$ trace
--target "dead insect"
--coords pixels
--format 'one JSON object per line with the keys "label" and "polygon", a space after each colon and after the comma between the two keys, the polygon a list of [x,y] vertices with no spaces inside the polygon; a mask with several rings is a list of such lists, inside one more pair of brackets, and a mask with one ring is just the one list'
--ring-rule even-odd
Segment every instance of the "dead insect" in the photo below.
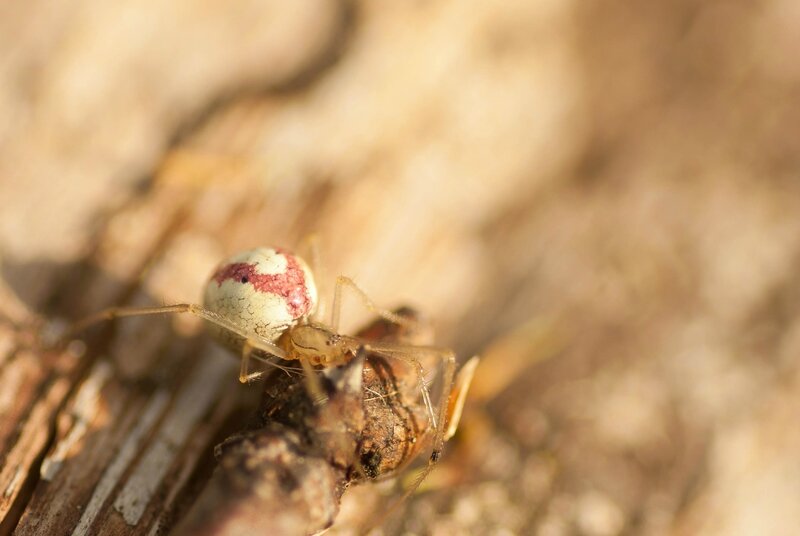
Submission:
{"label": "dead insect", "polygon": [[[433,433],[417,384],[415,368],[403,362],[368,353],[362,347],[346,365],[322,369],[320,376],[321,384],[328,398],[324,405],[315,404],[304,383],[289,375],[273,374],[264,382],[262,401],[257,414],[246,429],[226,439],[215,451],[219,465],[190,510],[175,530],[176,534],[197,536],[254,533],[277,534],[319,534],[332,525],[337,515],[342,492],[351,484],[394,476],[400,472],[425,449]],[[357,333],[364,341],[418,344],[428,342],[433,334],[413,310],[401,307],[394,313],[413,322],[413,329],[379,319]],[[469,378],[478,360],[474,359],[458,374],[457,387],[451,394],[451,404],[461,404]],[[370,527],[381,525],[393,510],[404,502],[407,493],[370,522]],[[368,531],[363,525],[356,532]],[[449,422],[454,425],[455,415]]]}

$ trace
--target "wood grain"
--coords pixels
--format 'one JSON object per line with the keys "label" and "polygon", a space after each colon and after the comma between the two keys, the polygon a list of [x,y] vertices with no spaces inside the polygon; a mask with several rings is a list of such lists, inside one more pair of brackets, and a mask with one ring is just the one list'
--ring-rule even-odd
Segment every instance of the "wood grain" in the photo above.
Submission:
{"label": "wood grain", "polygon": [[[328,297],[336,274],[350,275],[382,306],[410,303],[433,320],[439,344],[454,348],[461,358],[485,354],[462,425],[430,480],[383,528],[385,533],[708,534],[793,533],[797,526],[798,438],[791,420],[798,406],[798,260],[800,256],[797,107],[800,73],[791,59],[798,33],[796,11],[784,0],[749,5],[687,0],[639,3],[447,0],[385,3],[325,0],[287,2],[41,2],[4,6],[0,29],[0,533],[153,534],[167,532],[191,510],[215,466],[213,446],[242,426],[258,403],[259,389],[236,384],[236,360],[214,348],[192,317],[133,319],[95,327],[69,352],[43,352],[39,336],[107,305],[195,302],[216,261],[237,250],[267,243],[301,250],[303,236],[318,231],[323,246],[322,295]],[[388,482],[348,489],[331,534],[365,531],[402,484]],[[348,299],[343,316],[347,333],[362,325],[370,314]]]}

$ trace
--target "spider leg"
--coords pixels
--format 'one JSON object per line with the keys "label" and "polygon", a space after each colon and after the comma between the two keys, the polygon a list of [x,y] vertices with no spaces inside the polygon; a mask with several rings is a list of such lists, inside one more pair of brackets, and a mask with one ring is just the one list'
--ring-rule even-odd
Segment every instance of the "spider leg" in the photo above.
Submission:
{"label": "spider leg", "polygon": [[242,346],[242,355],[240,364],[239,383],[248,383],[262,376],[266,371],[261,371],[249,373],[249,363],[253,350],[252,346],[247,339]]}
{"label": "spider leg", "polygon": [[318,232],[313,232],[306,235],[302,240],[300,246],[301,253],[303,258],[308,260],[312,272],[317,285],[318,290],[317,305],[311,316],[313,320],[318,321],[325,316],[326,305],[321,288],[322,282],[326,280],[325,276],[324,265],[321,258],[320,238]]}
{"label": "spider leg", "polygon": [[286,359],[287,355],[285,351],[267,339],[246,330],[229,320],[216,313],[195,304],[176,304],[174,305],[143,307],[114,307],[103,310],[82,319],[77,322],[62,335],[59,342],[63,343],[67,341],[78,333],[98,323],[124,317],[140,316],[164,314],[173,314],[187,313],[201,318],[239,336],[250,344],[253,348],[270,354],[282,359]]}
{"label": "spider leg", "polygon": [[327,402],[328,398],[323,389],[322,384],[316,370],[307,358],[303,356],[298,356],[298,361],[300,361],[304,374],[307,392],[311,398],[314,405],[321,406]]}
{"label": "spider leg", "polygon": [[268,372],[267,370],[249,372],[250,363],[251,359],[259,361],[270,366],[281,370],[290,376],[292,371],[299,370],[294,367],[288,367],[280,365],[267,358],[265,358],[257,355],[253,352],[257,349],[252,339],[245,339],[242,348],[242,353],[240,367],[239,381],[242,383],[248,383],[259,378]]}
{"label": "spider leg", "polygon": [[359,299],[364,307],[373,313],[388,321],[402,326],[413,327],[416,322],[388,310],[379,308],[369,297],[366,292],[359,287],[351,278],[341,275],[337,277],[332,307],[331,327],[333,331],[338,332],[340,318],[342,299],[342,292],[344,288],[350,289]]}

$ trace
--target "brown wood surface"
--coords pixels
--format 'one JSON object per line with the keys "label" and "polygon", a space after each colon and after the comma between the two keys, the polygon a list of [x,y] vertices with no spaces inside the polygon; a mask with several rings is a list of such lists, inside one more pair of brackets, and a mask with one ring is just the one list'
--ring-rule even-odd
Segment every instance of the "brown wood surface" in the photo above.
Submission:
{"label": "brown wood surface", "polygon": [[[413,304],[433,321],[437,343],[456,349],[461,361],[478,352],[483,356],[461,428],[428,482],[382,528],[388,534],[793,534],[797,528],[800,388],[797,261],[800,257],[800,183],[797,179],[800,72],[794,60],[800,20],[791,0],[755,4],[688,0],[652,2],[429,1],[397,2],[316,0],[8,2],[0,16],[0,534],[159,534],[186,517],[216,466],[212,447],[245,425],[258,406],[259,387],[238,385],[236,360],[212,344],[195,318],[138,318],[98,326],[67,351],[44,351],[36,341],[72,320],[110,305],[198,302],[207,275],[226,253],[268,243],[302,250],[304,236],[317,231],[323,247],[321,291],[329,297],[335,274],[351,275],[381,305]],[[387,482],[348,488],[331,534],[354,534],[369,528],[403,483]],[[353,300],[345,305],[344,330],[353,331],[370,316]]]}

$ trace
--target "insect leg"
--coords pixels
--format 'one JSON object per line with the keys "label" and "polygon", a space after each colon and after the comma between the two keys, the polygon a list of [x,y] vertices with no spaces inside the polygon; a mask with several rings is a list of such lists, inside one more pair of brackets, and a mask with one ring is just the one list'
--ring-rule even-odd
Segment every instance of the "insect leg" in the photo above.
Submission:
{"label": "insect leg", "polygon": [[[440,405],[434,409],[427,382],[425,380],[425,370],[420,359],[430,355],[445,363],[456,362],[453,352],[444,348],[386,343],[370,343],[365,345],[366,350],[389,358],[399,360],[414,366],[417,372],[417,378],[422,398],[427,410],[429,421],[434,429],[439,429],[438,423],[442,421],[439,413],[442,413]],[[445,382],[443,386],[443,393],[447,393],[451,387],[452,379],[448,380],[445,374]]]}
{"label": "insect leg", "polygon": [[480,359],[478,356],[473,356],[470,360],[461,367],[456,376],[450,395],[448,403],[446,419],[446,427],[444,435],[444,441],[448,440],[454,435],[457,430],[463,410],[470,385]]}
{"label": "insect leg", "polygon": [[[436,418],[430,418],[434,433],[432,444],[432,450],[426,465],[400,499],[381,516],[382,520],[388,518],[400,504],[404,503],[419,487],[428,476],[440,459],[446,435],[450,427],[446,425],[450,406],[449,402],[453,390],[455,371],[455,355],[451,350],[443,348],[380,343],[373,345],[367,345],[366,349],[377,354],[407,362],[415,365],[419,375],[421,368],[420,359],[430,355],[443,361],[444,367],[442,391],[436,409]],[[422,378],[421,385],[423,399],[428,398],[426,405],[430,413],[429,402],[429,392],[426,396],[427,386]]]}

